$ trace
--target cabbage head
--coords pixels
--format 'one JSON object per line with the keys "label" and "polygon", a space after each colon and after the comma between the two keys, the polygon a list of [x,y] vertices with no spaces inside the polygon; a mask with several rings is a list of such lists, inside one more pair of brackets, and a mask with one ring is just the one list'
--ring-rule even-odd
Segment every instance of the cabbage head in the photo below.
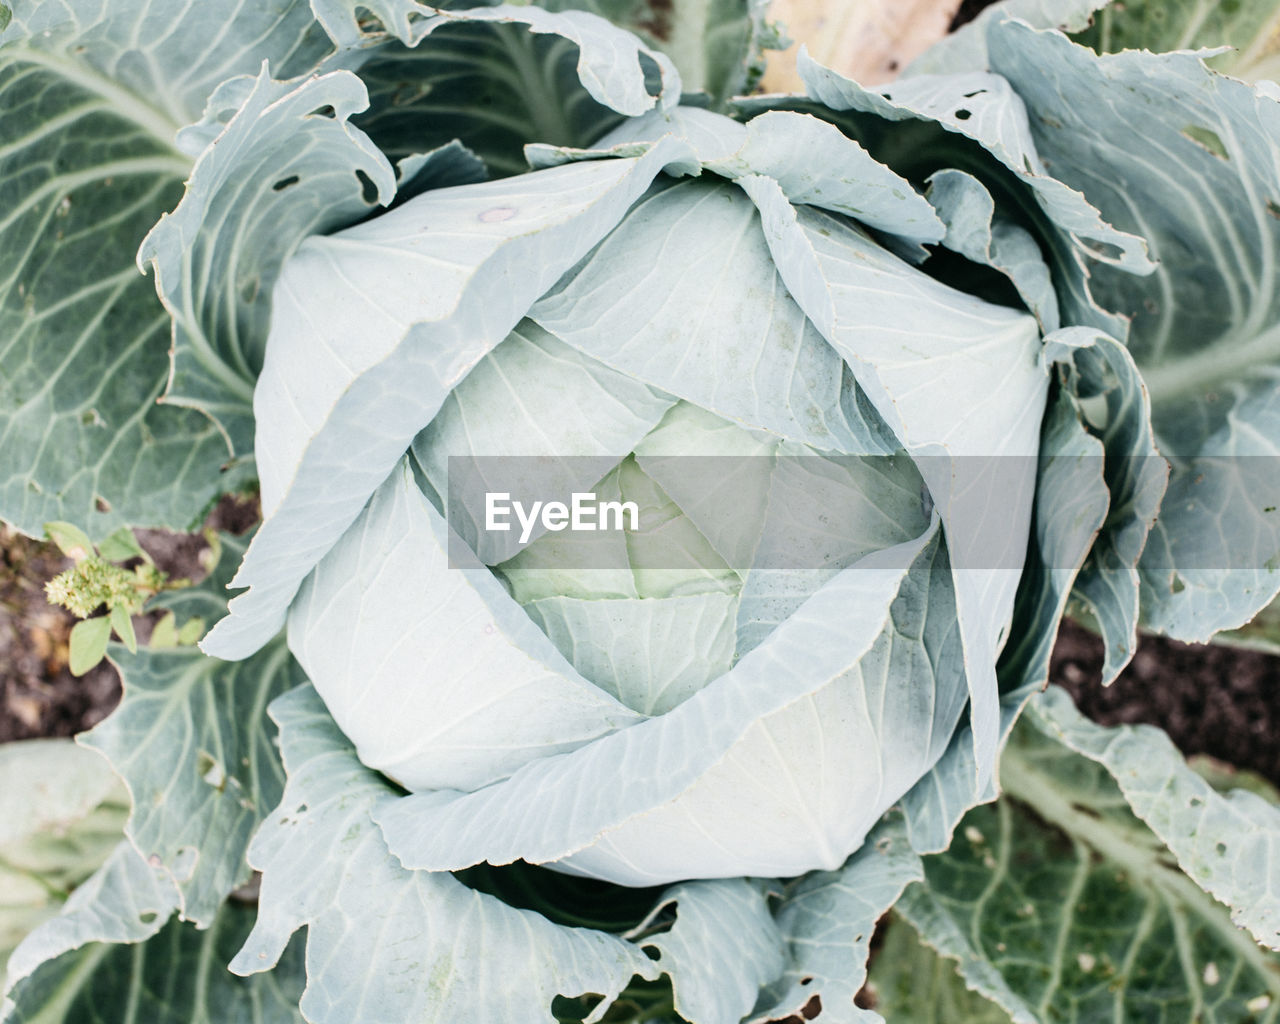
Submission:
{"label": "cabbage head", "polygon": [[[434,189],[355,227],[304,242],[281,272],[255,409],[266,524],[249,553],[241,581],[267,562],[305,567],[298,546],[323,530],[334,540],[288,601],[289,646],[362,760],[411,792],[379,817],[391,848],[407,867],[447,870],[520,859],[637,887],[692,877],[785,876],[841,865],[883,813],[937,763],[969,705],[977,775],[990,777],[998,739],[996,662],[1010,623],[1030,529],[1038,446],[1051,373],[1035,316],[956,290],[912,265],[911,250],[946,233],[934,209],[912,186],[830,125],[802,112],[763,112],[744,124],[708,111],[676,109],[627,125],[588,152],[534,151],[541,168],[497,181]],[[515,491],[563,501],[583,492],[639,509],[628,531],[486,531],[474,496]],[[279,613],[252,590],[205,644],[212,654],[244,653],[255,630]],[[307,533],[279,528],[306,503]]]}

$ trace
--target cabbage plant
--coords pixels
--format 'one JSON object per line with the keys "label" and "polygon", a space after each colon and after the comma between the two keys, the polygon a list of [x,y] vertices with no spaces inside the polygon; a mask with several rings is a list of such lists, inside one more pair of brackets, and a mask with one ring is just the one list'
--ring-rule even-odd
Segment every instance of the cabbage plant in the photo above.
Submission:
{"label": "cabbage plant", "polygon": [[[47,919],[9,957],[3,1020],[438,1020],[735,1022],[972,1019],[1275,1019],[1280,1010],[1275,793],[1196,773],[1157,729],[1096,727],[1045,684],[1055,630],[1069,610],[1105,638],[1109,682],[1132,656],[1139,626],[1194,640],[1246,624],[1276,596],[1273,250],[1280,239],[1280,95],[1207,67],[1204,53],[1104,52],[1142,22],[1107,19],[1076,43],[1091,10],[1002,4],[879,90],[799,57],[806,95],[749,95],[770,31],[755,3],[422,7],[397,1],[178,5],[157,37],[151,7],[73,2],[5,7],[0,100],[15,136],[0,152],[18,194],[6,221],[0,513],[28,533],[69,519],[90,547],[127,525],[189,526],[216,494],[257,481],[264,518],[252,538],[223,537],[207,580],[153,598],[177,622],[216,622],[200,647],[112,647],[125,699],[82,743],[107,755],[132,798],[124,838]],[[585,494],[636,514],[625,530],[562,530],[568,507]],[[1254,67],[1261,16],[1209,26],[1185,14],[1185,42],[1239,41]],[[868,979],[872,932],[891,906],[895,913]],[[507,531],[489,521],[492,496],[513,500]],[[902,982],[928,970],[942,980],[927,997]]]}

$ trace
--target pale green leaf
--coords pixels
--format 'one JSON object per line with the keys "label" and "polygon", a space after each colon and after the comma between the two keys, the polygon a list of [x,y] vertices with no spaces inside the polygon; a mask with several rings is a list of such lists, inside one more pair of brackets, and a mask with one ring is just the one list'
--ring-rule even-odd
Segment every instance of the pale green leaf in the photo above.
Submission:
{"label": "pale green leaf", "polygon": [[127,527],[121,527],[103,540],[98,547],[101,557],[111,562],[123,562],[136,557],[145,559],[149,558],[139,544],[132,531]]}
{"label": "pale green leaf", "polygon": [[123,523],[188,527],[219,489],[234,483],[218,470],[228,457],[226,443],[207,416],[158,404],[167,373],[167,316],[133,263],[138,244],[159,215],[176,204],[192,161],[174,146],[175,132],[199,116],[209,91],[229,76],[255,70],[265,57],[279,62],[278,73],[297,74],[328,47],[305,2],[272,0],[249,9],[228,1],[177,4],[164,15],[166,31],[152,31],[150,7],[75,0],[57,3],[18,2],[0,40],[0,116],[6,127],[0,174],[10,187],[0,228],[0,506],[0,516],[34,536],[47,519],[71,519],[99,537]]}
{"label": "pale green leaf", "polygon": [[[1101,262],[1094,268],[1093,291],[1104,306],[1133,317],[1128,343],[1149,394],[1157,445],[1174,462],[1169,490],[1141,563],[1143,616],[1149,626],[1184,640],[1200,640],[1247,621],[1280,590],[1280,526],[1272,509],[1280,505],[1280,482],[1275,471],[1280,403],[1280,296],[1275,269],[1280,233],[1275,207],[1280,188],[1280,103],[1244,84],[1210,72],[1195,55],[1130,52],[1100,57],[1058,35],[1009,22],[994,24],[989,33],[992,67],[1011,81],[1026,105],[1037,150],[1064,182],[1082,191],[1110,222],[1144,235],[1160,267],[1142,280]],[[1210,147],[1199,140],[1207,132],[1216,142]]]}
{"label": "pale green leaf", "polygon": [[636,947],[602,931],[556,926],[535,912],[515,909],[496,898],[468,888],[448,874],[405,870],[389,852],[370,815],[386,803],[398,803],[397,791],[360,762],[309,686],[276,700],[272,712],[281,727],[282,750],[289,776],[284,799],[255,840],[249,857],[263,872],[258,923],[231,966],[239,974],[270,970],[295,930],[307,926],[308,977],[300,1008],[312,1024],[371,1024],[415,1020],[554,1021],[549,1008],[556,995],[603,994],[600,1015],[633,975],[656,978],[657,967]]}
{"label": "pale green leaf", "polygon": [[1249,931],[1258,942],[1280,951],[1280,888],[1273,876],[1280,853],[1280,809],[1272,801],[1242,789],[1221,794],[1194,771],[1161,730],[1146,726],[1099,727],[1078,713],[1064,691],[1054,687],[1031,704],[1030,718],[1037,728],[1072,750],[1107,768],[1132,810],[1169,849],[1188,876],[1210,894],[1231,908],[1233,922]]}
{"label": "pale green leaf", "polygon": [[[286,609],[306,574],[347,528],[423,426],[433,418],[461,376],[509,334],[531,304],[613,227],[681,146],[673,141],[638,159],[597,162],[547,170],[513,179],[428,192],[376,219],[332,236],[309,238],[286,265],[276,289],[273,330],[254,402],[265,519],[234,582],[252,589],[232,602],[231,612],[204,641],[205,651],[223,657],[245,657],[282,627]],[[416,285],[420,273],[431,286]]]}
{"label": "pale green leaf", "polygon": [[108,617],[114,633],[131,653],[137,653],[137,641],[130,614],[124,606],[118,605],[111,609]]}
{"label": "pale green leaf", "polygon": [[[787,943],[771,913],[768,901],[769,885],[756,879],[735,879],[684,882],[667,890],[648,918],[626,935],[656,958],[659,969],[670,975],[674,991],[674,1008],[683,1018],[703,1024],[737,1024],[756,1006],[761,990],[781,977],[788,962]],[[677,920],[667,929],[649,936],[655,918],[674,907]]]}
{"label": "pale green leaf", "polygon": [[72,674],[78,676],[83,675],[100,662],[105,655],[112,627],[110,618],[106,615],[80,621],[72,628],[69,638],[69,667]]}
{"label": "pale green leaf", "polygon": [[623,704],[645,715],[664,714],[731,668],[735,649],[734,625],[736,600],[733,594],[713,592],[664,597],[599,599],[550,596],[525,604],[525,609],[582,676],[618,698]]}
{"label": "pale green leaf", "polygon": [[[274,81],[265,66],[256,78],[227,81],[211,98],[202,126],[217,130],[216,141],[202,151],[187,181],[183,200],[151,229],[138,252],[139,265],[153,268],[159,293],[173,320],[171,372],[165,402],[203,410],[225,429],[234,455],[251,455],[254,435],[252,388],[261,368],[270,317],[272,290],[282,264],[308,235],[327,233],[365,218],[372,204],[363,197],[364,179],[374,183],[381,204],[389,203],[397,188],[390,163],[348,119],[368,106],[366,88],[352,73],[337,72],[292,83]],[[322,117],[314,112],[329,106],[334,115]]]}
{"label": "pale green leaf", "polygon": [[254,917],[252,908],[231,902],[222,908],[208,930],[202,931],[173,919],[152,938],[140,945],[88,944],[43,964],[12,992],[13,1004],[4,1024],[119,1024],[126,1021],[144,1021],[148,1024],[305,1024],[297,1006],[305,982],[301,942],[293,943],[272,974],[250,979],[237,978],[224,968],[249,933]]}
{"label": "pale green leaf", "polygon": [[1111,4],[1096,14],[1092,27],[1072,37],[1103,54],[1127,49],[1144,49],[1157,52],[1230,46],[1232,51],[1213,58],[1208,63],[1217,70],[1249,81],[1280,78],[1280,5],[1274,0],[1242,0],[1236,4],[1212,0],[1163,0],[1159,3],[1147,2]]}
{"label": "pale green leaf", "polygon": [[148,646],[156,650],[172,648],[178,645],[178,632],[176,626],[176,616],[171,612],[167,612],[156,623],[153,627]]}
{"label": "pale green leaf", "polygon": [[1280,1013],[1280,958],[1256,946],[1248,934],[1230,921],[1227,911],[1185,874],[1158,837],[1135,817],[1108,769],[1052,740],[1025,722],[1007,746],[1001,765],[1001,801],[969,812],[948,852],[925,859],[925,883],[911,886],[896,907],[930,946],[957,962],[967,984],[1001,1005],[1015,1021],[1036,1024],[1045,1020],[1097,1023],[1141,1019],[1273,1022]]}
{"label": "pale green leaf", "polygon": [[44,535],[56,545],[63,554],[77,562],[95,553],[95,548],[92,542],[84,532],[72,523],[58,521],[43,523]]}
{"label": "pale green leaf", "polygon": [[128,811],[128,797],[115,774],[100,756],[77,746],[68,739],[42,739],[0,744],[0,973],[17,943],[44,920],[57,913],[71,892],[99,867],[119,841]]}
{"label": "pale green leaf", "polygon": [[[449,870],[479,862],[558,861],[569,870],[634,886],[689,877],[774,876],[840,865],[878,819],[939,757],[963,710],[966,694],[954,622],[954,596],[936,528],[912,542],[862,559],[817,591],[801,609],[723,676],[663,715],[620,730],[561,756],[531,761],[503,782],[472,793],[424,792],[387,804],[375,813],[395,854],[410,865]],[[915,623],[910,638],[898,632],[891,622]],[[818,746],[826,756],[808,756]]]}
{"label": "pale green leaf", "polygon": [[[506,533],[485,530],[486,492],[505,492],[528,507],[532,499],[568,501],[572,493],[585,491],[598,481],[658,423],[676,400],[571,348],[527,319],[474,367],[445,400],[439,413],[414,440],[413,451],[419,467],[437,493],[448,497],[449,524],[486,565],[511,559],[522,547],[520,524],[512,520]],[[496,483],[488,479],[494,469],[502,474]],[[544,533],[539,526],[531,536],[534,541]]]}

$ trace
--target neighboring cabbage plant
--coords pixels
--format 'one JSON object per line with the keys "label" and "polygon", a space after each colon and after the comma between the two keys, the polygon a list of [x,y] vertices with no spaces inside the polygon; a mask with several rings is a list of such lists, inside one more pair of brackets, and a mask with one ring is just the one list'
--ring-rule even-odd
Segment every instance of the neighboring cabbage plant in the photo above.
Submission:
{"label": "neighboring cabbage plant", "polygon": [[[259,481],[264,520],[251,539],[224,537],[208,580],[155,598],[182,620],[217,621],[201,648],[111,650],[126,683],[122,707],[80,741],[107,754],[133,801],[125,840],[10,957],[2,1020],[233,1021],[844,1021],[887,1019],[1131,1019],[1276,1020],[1280,820],[1271,791],[1219,793],[1153,729],[1100,729],[1044,685],[1057,626],[1069,608],[1103,634],[1110,682],[1133,654],[1139,624],[1193,640],[1246,623],[1280,590],[1274,495],[1280,105],[1274,88],[1219,76],[1194,53],[1095,55],[1026,3],[987,15],[891,86],[873,90],[799,56],[806,96],[746,96],[770,33],[754,3],[595,3],[453,9],[278,0],[249,12],[207,3],[176,7],[162,37],[142,5],[30,4],[0,9],[0,110],[16,130],[0,166],[20,191],[0,234],[8,277],[0,383],[0,513],[25,530],[71,519],[94,541],[123,525],[187,525],[217,492]],[[582,491],[638,510],[638,525],[576,539],[552,528],[491,530],[482,496],[495,491],[567,502]],[[942,979],[927,999],[903,989],[915,961]],[[877,920],[897,912],[869,983],[866,962]]]}

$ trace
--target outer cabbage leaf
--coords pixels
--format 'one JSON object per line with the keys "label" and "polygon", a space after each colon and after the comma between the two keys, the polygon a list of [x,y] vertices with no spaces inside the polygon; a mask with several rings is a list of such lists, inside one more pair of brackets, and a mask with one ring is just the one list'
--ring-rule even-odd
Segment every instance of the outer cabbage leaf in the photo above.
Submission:
{"label": "outer cabbage leaf", "polygon": [[227,973],[224,966],[243,941],[254,921],[251,908],[234,903],[224,906],[207,930],[201,931],[173,919],[141,945],[91,943],[47,961],[13,989],[5,1024],[116,1024],[121,1021],[144,1019],[150,1024],[304,1024],[297,1005],[303,989],[302,943],[293,944],[271,975],[244,980]]}
{"label": "outer cabbage leaf", "polygon": [[1167,0],[1163,3],[1111,4],[1097,14],[1092,25],[1072,38],[1103,54],[1129,49],[1145,49],[1155,52],[1229,46],[1235,50],[1211,58],[1208,63],[1217,70],[1250,81],[1280,78],[1280,5],[1273,0],[1247,0],[1236,4],[1214,3],[1204,0]]}
{"label": "outer cabbage leaf", "polygon": [[[1165,491],[1169,467],[1156,451],[1150,424],[1150,408],[1146,390],[1128,351],[1110,338],[1085,328],[1063,330],[1048,343],[1046,357],[1061,359],[1065,389],[1077,405],[1077,416],[1086,421],[1102,412],[1102,425],[1094,427],[1106,453],[1101,464],[1109,500],[1108,515],[1073,588],[1073,597],[1101,631],[1106,647],[1102,676],[1104,686],[1114,680],[1136,651],[1140,579],[1135,565],[1144,548]],[[1084,467],[1084,474],[1092,473],[1096,467]]]}
{"label": "outer cabbage leaf", "polygon": [[1147,260],[1141,239],[1108,226],[1081,195],[1049,175],[1037,155],[1021,100],[1001,77],[986,73],[920,76],[871,90],[813,62],[802,52],[798,61],[811,99],[780,96],[750,97],[735,102],[742,115],[780,109],[807,112],[837,125],[844,133],[858,140],[872,155],[924,189],[931,176],[941,170],[960,170],[978,177],[1002,206],[1002,215],[1031,231],[1044,249],[1064,323],[1091,325],[1123,338],[1126,321],[1098,307],[1088,285],[1091,264],[1102,258],[1133,274],[1149,273],[1154,265]]}
{"label": "outer cabbage leaf", "polygon": [[890,1022],[908,1021],[912,1024],[1012,1024],[1010,1017],[1001,1007],[967,987],[953,962],[939,955],[920,941],[913,928],[900,917],[893,915],[883,933],[877,956],[870,966],[867,988],[877,1010]]}
{"label": "outer cabbage leaf", "polygon": [[822,1009],[818,1019],[833,1024],[881,1024],[880,1015],[856,1006],[855,998],[864,983],[871,940],[878,920],[900,897],[905,887],[921,878],[921,862],[908,841],[900,820],[889,816],[876,828],[861,849],[836,871],[810,873],[791,884],[776,912],[779,927],[788,943],[791,963],[785,975],[766,994],[762,1011],[752,1016],[750,1024],[760,1024],[794,1016],[809,1020],[815,999]]}
{"label": "outer cabbage leaf", "polygon": [[15,1005],[28,1002],[45,1009],[51,994],[48,989],[66,990],[65,976],[76,974],[79,964],[67,957],[78,953],[92,961],[105,956],[106,944],[142,942],[159,932],[177,906],[178,894],[170,876],[161,869],[153,867],[126,841],[122,841],[96,872],[72,893],[59,916],[51,918],[27,936],[9,958],[5,982],[5,1003],[0,1008],[0,1019],[9,1020]]}
{"label": "outer cabbage leaf", "polygon": [[387,1020],[452,1019],[555,1021],[549,1009],[554,996],[598,993],[605,999],[588,1020],[597,1020],[634,974],[654,979],[658,968],[637,947],[601,931],[556,926],[535,912],[514,909],[496,898],[468,888],[448,874],[403,870],[389,853],[370,815],[398,798],[396,790],[360,762],[312,689],[303,687],[275,701],[271,712],[281,727],[282,751],[289,776],[283,802],[254,841],[249,859],[264,871],[257,924],[231,966],[239,974],[270,970],[296,929],[308,925],[306,952],[308,978],[300,1009],[314,1024],[381,1024]]}
{"label": "outer cabbage leaf", "polygon": [[[355,121],[393,161],[459,139],[480,157],[496,176],[526,171],[521,147],[532,142],[582,146],[593,142],[623,117],[674,103],[680,94],[680,79],[667,57],[615,25],[582,10],[558,13],[529,6],[478,7],[470,10],[440,11],[415,4],[387,3],[377,12],[383,24],[359,24],[355,14],[367,5],[323,1],[316,4],[321,18],[349,48],[333,59],[335,64],[358,71],[370,90],[370,110]],[[394,38],[388,38],[381,25],[393,30]]]}
{"label": "outer cabbage leaf", "polygon": [[[1095,12],[1108,6],[1113,0],[1001,0],[983,9],[973,20],[939,41],[904,69],[903,77],[921,74],[942,74],[989,70],[986,34],[992,22],[1006,18],[1018,18],[1038,28],[1057,28],[1070,32],[1084,31],[1096,17]],[[1143,45],[1155,49],[1144,39]]]}
{"label": "outer cabbage leaf", "polygon": [[[238,78],[224,83],[210,99],[204,122],[187,131],[188,139],[216,132],[216,141],[201,152],[178,208],[162,217],[143,242],[138,262],[154,266],[158,291],[173,318],[172,360],[166,402],[204,410],[224,427],[235,455],[251,454],[254,432],[251,389],[259,373],[268,331],[271,292],[281,264],[307,235],[324,233],[362,219],[373,205],[363,197],[365,179],[376,184],[378,201],[389,204],[397,186],[389,163],[362,132],[348,124],[350,116],[368,106],[365,88],[355,76],[341,71],[295,84],[273,81],[265,67],[256,79]],[[333,117],[315,113],[326,107],[333,108]]]}
{"label": "outer cabbage leaf", "polygon": [[967,984],[1004,1007],[1014,1021],[1034,1024],[1045,1019],[1121,1021],[1143,1013],[1209,1021],[1274,1021],[1280,1013],[1280,978],[1275,955],[1260,949],[1170,858],[1163,844],[1133,813],[1107,769],[1041,733],[1036,717],[1029,715],[1008,747],[1001,768],[1002,800],[969,813],[948,852],[924,859],[925,881],[908,889],[896,908],[933,948],[958,961]]}
{"label": "outer cabbage leaf", "polygon": [[[998,665],[1001,690],[999,736],[1004,743],[1027,701],[1046,684],[1053,642],[1075,580],[1106,518],[1109,505],[1101,442],[1085,426],[1079,405],[1071,391],[1058,383],[1053,390],[1042,429],[1033,523],[1023,578],[1019,588],[1010,638]],[[980,782],[974,764],[974,747],[968,726],[959,728],[938,763],[901,801],[911,844],[920,853],[935,853],[948,849],[956,826],[968,809],[997,797],[994,781]]]}
{"label": "outer cabbage leaf", "polygon": [[207,928],[227,894],[250,878],[243,854],[252,833],[278,799],[284,782],[265,709],[270,699],[303,681],[300,671],[282,642],[274,643],[246,662],[230,664],[207,657],[192,647],[155,651],[142,647],[135,655],[116,647],[111,653],[125,684],[120,706],[80,741],[104,753],[129,786],[135,808],[126,831],[131,841],[156,864],[171,874],[181,893],[181,917]]}
{"label": "outer cabbage leaf", "polygon": [[555,10],[572,8],[591,11],[638,35],[668,55],[679,70],[685,92],[707,92],[715,102],[752,91],[763,70],[763,50],[778,47],[778,34],[765,20],[768,4],[755,0],[580,0],[544,0],[540,5]]}
{"label": "outer cabbage leaf", "polygon": [[[793,208],[770,178],[752,177],[741,182],[760,209],[771,253],[790,294],[851,368],[868,398],[918,465],[941,516],[955,565],[956,610],[970,695],[978,780],[990,778],[997,751],[995,662],[1007,627],[1025,551],[1008,549],[1008,538],[1028,535],[1039,430],[1047,389],[1047,375],[1040,361],[1040,336],[1035,321],[1023,314],[988,304],[934,282],[836,219],[803,207]],[[999,514],[991,507],[992,495],[1000,495]]]}
{"label": "outer cabbage leaf", "polygon": [[[243,664],[219,662],[190,647],[155,650],[143,647],[133,654],[116,645],[110,655],[122,676],[124,693],[116,711],[78,741],[103,753],[126,783],[134,806],[125,833],[152,866],[167,871],[178,889],[180,916],[208,928],[228,893],[249,880],[250,871],[243,856],[251,835],[279,798],[284,782],[272,726],[265,713],[271,699],[303,682],[300,669],[280,639]],[[183,623],[197,617],[210,622],[226,612],[226,584],[244,552],[244,541],[225,534],[217,541],[218,560],[201,584],[167,594],[161,603],[173,609]]]}
{"label": "outer cabbage leaf", "polygon": [[99,867],[118,842],[128,811],[127,794],[101,757],[65,739],[44,739],[0,744],[0,971],[18,942],[44,920],[56,914],[68,895]]}
{"label": "outer cabbage leaf", "polygon": [[1046,333],[1056,330],[1061,324],[1057,297],[1053,287],[1052,275],[1033,235],[1005,213],[997,211],[994,199],[982,182],[968,173],[951,168],[938,171],[929,178],[928,198],[947,227],[943,245],[976,263],[992,267],[1008,278],[1028,310],[1033,313]]}
{"label": "outer cabbage leaf", "polygon": [[[790,958],[787,943],[768,907],[769,884],[752,878],[684,882],[668,889],[647,918],[627,935],[655,959],[661,969],[671,975],[674,994],[674,1008],[683,1018],[703,1024],[737,1024],[756,1006],[761,990],[782,976]],[[645,933],[660,927],[652,922],[674,906],[677,917],[673,926],[651,937]]]}
{"label": "outer cabbage leaf", "polygon": [[258,459],[266,519],[232,585],[252,588],[231,602],[231,612],[201,645],[218,657],[245,657],[283,626],[287,606],[307,573],[339,537],[462,377],[515,326],[531,303],[615,224],[681,147],[672,141],[639,158],[554,168],[517,179],[428,192],[385,216],[333,236],[309,238],[287,264],[277,285],[272,335],[255,396]]}
{"label": "outer cabbage leaf", "polygon": [[1232,910],[1232,920],[1264,945],[1280,951],[1280,886],[1275,877],[1280,859],[1280,807],[1259,795],[1240,788],[1221,795],[1187,763],[1162,730],[1146,726],[1098,727],[1077,712],[1065,692],[1055,687],[1033,703],[1030,716],[1037,729],[1066,747],[1107,768],[1132,810],[1165,844],[1189,877]]}
{"label": "outer cabbage leaf", "polygon": [[1280,395],[1276,382],[1280,351],[1280,298],[1275,267],[1279,236],[1280,103],[1237,81],[1213,74],[1195,55],[1127,53],[1099,57],[1056,34],[1039,33],[1017,22],[994,23],[988,36],[993,68],[1010,80],[1029,109],[1036,148],[1062,180],[1079,189],[1117,226],[1144,234],[1161,266],[1141,281],[1101,263],[1094,268],[1093,290],[1103,304],[1133,317],[1128,344],[1149,392],[1157,444],[1175,463],[1168,496],[1141,563],[1144,617],[1149,626],[1185,640],[1201,640],[1247,621],[1280,590],[1280,526],[1272,509],[1280,505],[1275,417]]}
{"label": "outer cabbage leaf", "polygon": [[173,143],[178,128],[200,116],[206,96],[225,78],[255,70],[265,56],[277,61],[282,73],[297,73],[323,54],[328,45],[304,3],[276,0],[247,9],[225,2],[179,4],[166,12],[166,32],[148,30],[149,8],[78,0],[59,4],[18,2],[0,36],[0,115],[6,126],[0,172],[9,190],[0,238],[0,515],[27,533],[38,535],[45,520],[73,520],[100,537],[123,523],[188,527],[219,488],[234,485],[218,472],[228,453],[225,440],[207,416],[155,403],[166,381],[166,316],[132,261],[138,244],[158,215],[175,204],[192,163]]}

